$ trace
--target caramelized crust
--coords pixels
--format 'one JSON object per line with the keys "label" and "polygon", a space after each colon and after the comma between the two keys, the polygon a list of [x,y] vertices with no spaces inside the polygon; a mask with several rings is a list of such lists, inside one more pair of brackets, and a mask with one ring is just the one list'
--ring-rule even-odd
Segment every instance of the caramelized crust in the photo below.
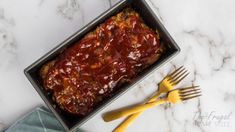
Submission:
{"label": "caramelized crust", "polygon": [[133,10],[128,8],[108,19],[102,24],[99,25],[94,31],[89,33],[82,39],[67,49],[56,58],[57,59],[46,64],[41,68],[40,75],[43,81],[45,89],[51,92],[53,96],[53,98],[60,108],[70,113],[83,116],[91,112],[96,105],[97,104],[106,98],[111,96],[114,91],[118,89],[121,84],[129,82],[140,72],[145,68],[158,60],[163,51],[163,47],[160,43],[158,34],[146,26],[138,14]]}

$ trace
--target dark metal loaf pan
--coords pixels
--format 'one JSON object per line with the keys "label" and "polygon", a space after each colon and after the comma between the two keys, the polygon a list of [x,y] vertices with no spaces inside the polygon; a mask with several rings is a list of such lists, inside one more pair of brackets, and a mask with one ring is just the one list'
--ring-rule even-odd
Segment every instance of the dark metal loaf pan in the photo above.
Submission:
{"label": "dark metal loaf pan", "polygon": [[[145,0],[135,0],[131,1],[127,0],[122,0],[112,7],[97,18],[85,26],[80,30],[63,42],[25,69],[25,74],[33,86],[37,91],[44,101],[60,122],[62,124],[66,131],[70,131],[74,130],[100,111],[102,109],[128,90],[132,88],[136,84],[137,84],[153,71],[157,69],[162,65],[167,62],[180,51],[180,49],[161,23],[158,18],[150,8]],[[56,106],[51,97],[43,88],[43,86],[40,80],[38,72],[42,65],[55,58],[59,54],[67,47],[73,44],[81,39],[84,35],[93,30],[101,23],[105,21],[108,18],[115,15],[123,9],[128,6],[134,8],[140,15],[148,26],[153,29],[158,31],[162,42],[166,46],[166,51],[157,62],[156,62],[141,73],[140,73],[138,77],[134,79],[132,83],[121,87],[120,90],[115,92],[115,96],[103,102],[98,106],[90,114],[85,117],[81,118],[75,117],[68,114],[57,107],[53,107]]]}

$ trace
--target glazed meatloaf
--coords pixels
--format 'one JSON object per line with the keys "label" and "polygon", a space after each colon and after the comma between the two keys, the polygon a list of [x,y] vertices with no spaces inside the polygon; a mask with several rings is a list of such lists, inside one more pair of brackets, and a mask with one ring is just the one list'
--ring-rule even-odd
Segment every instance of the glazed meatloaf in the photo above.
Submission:
{"label": "glazed meatloaf", "polygon": [[119,89],[122,84],[131,82],[130,81],[135,77],[145,68],[158,60],[163,51],[164,47],[160,42],[159,35],[151,29],[145,25],[139,14],[130,8],[127,8],[116,15],[108,19],[103,23],[98,26],[95,30],[86,35],[80,40],[65,50],[56,58],[43,66],[40,71],[40,76],[42,79],[45,89],[46,90],[51,93],[53,99],[58,106],[63,110],[69,113],[83,116],[92,111],[97,104],[111,96],[115,91]]}

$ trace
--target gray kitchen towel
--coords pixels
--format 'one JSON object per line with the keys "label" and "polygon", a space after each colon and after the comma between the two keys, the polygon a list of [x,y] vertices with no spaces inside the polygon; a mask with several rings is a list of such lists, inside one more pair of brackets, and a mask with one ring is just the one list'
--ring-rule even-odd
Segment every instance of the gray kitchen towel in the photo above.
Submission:
{"label": "gray kitchen towel", "polygon": [[48,109],[43,106],[36,108],[37,109],[30,113],[29,113],[17,121],[11,126],[6,130],[4,131],[7,132],[64,132],[64,130],[60,123],[59,122],[52,113]]}

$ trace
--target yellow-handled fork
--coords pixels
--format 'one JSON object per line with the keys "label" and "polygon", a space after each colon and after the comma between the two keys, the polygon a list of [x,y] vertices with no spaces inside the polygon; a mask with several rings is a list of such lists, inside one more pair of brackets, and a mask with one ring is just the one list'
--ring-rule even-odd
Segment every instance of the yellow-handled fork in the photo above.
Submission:
{"label": "yellow-handled fork", "polygon": [[[157,101],[152,102],[137,106],[127,109],[122,111],[122,113],[125,113],[125,115],[130,115],[136,113],[141,112],[148,109],[160,104],[162,104],[168,102],[173,103],[173,104],[177,103],[194,98],[201,96],[201,92],[198,86],[191,86],[193,87],[189,87],[177,89],[173,90],[168,93],[167,98],[164,98]],[[128,122],[125,121],[123,125],[123,123],[118,127],[113,131],[115,132],[124,132],[124,131],[128,126]],[[115,113],[118,114],[120,113]]]}

